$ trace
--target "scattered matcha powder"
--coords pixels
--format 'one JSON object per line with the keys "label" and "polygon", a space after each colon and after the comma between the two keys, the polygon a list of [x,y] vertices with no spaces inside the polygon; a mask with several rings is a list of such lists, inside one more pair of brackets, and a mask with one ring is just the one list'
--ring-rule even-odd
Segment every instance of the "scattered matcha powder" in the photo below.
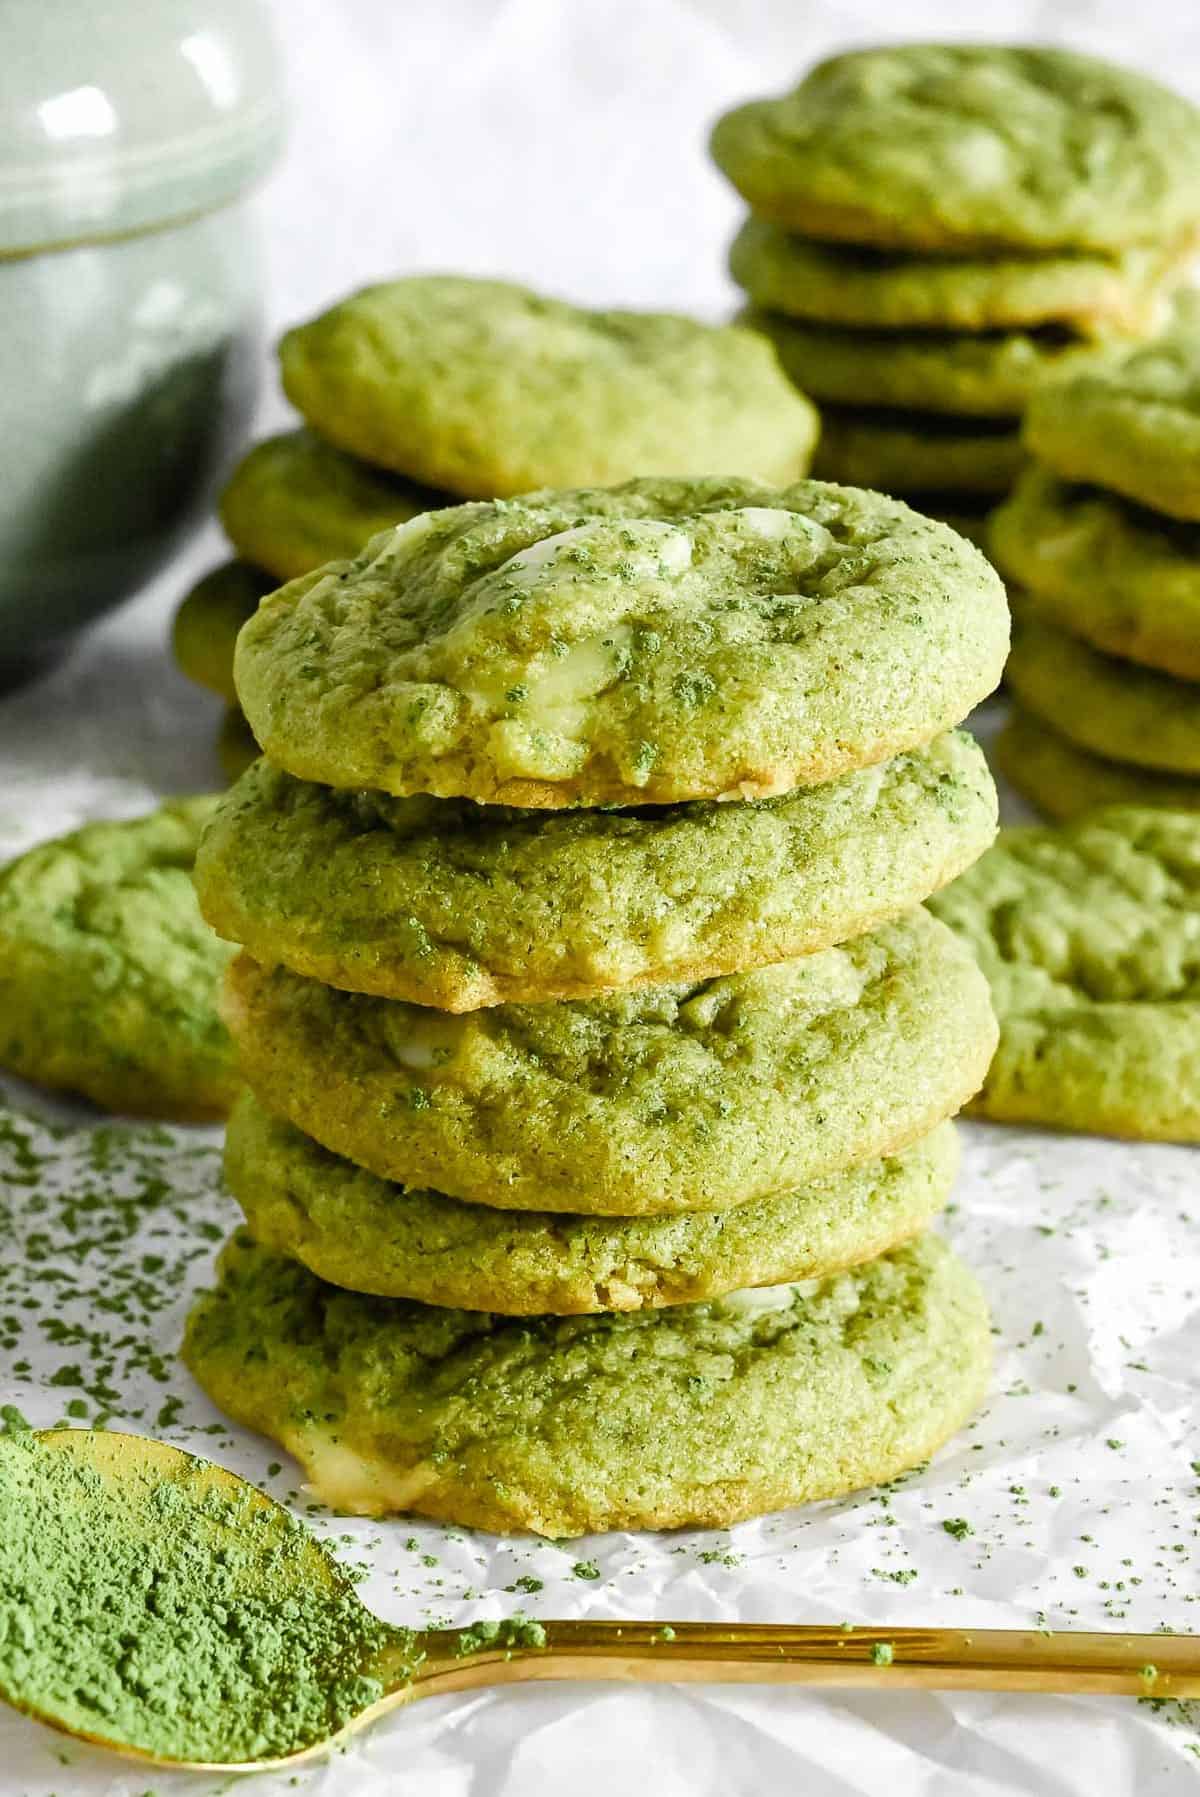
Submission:
{"label": "scattered matcha powder", "polygon": [[[215,1137],[144,1126],[83,1129],[48,1125],[0,1108],[0,1351],[8,1427],[19,1429],[22,1410],[41,1424],[60,1419],[168,1431],[176,1441],[211,1437],[231,1451],[240,1440],[201,1400],[174,1355],[187,1294],[209,1276],[212,1255],[237,1215],[220,1193]],[[1066,1626],[1186,1627],[1189,1608],[1200,1601],[1193,1564],[1199,1534],[1195,1483],[1163,1481],[1146,1501],[1153,1520],[1131,1558],[1118,1556],[1129,1540],[1121,1519],[1128,1506],[1074,1471],[1074,1424],[1084,1419],[1088,1395],[1056,1370],[1072,1349],[1057,1316],[1045,1311],[998,1345],[1007,1356],[1004,1407],[961,1439],[963,1459],[994,1449],[1055,1456],[1055,1482],[1003,1485],[989,1456],[957,1479],[970,1515],[962,1565],[972,1571],[1009,1549],[1039,1553],[1065,1513],[1091,1537],[1086,1565],[1037,1591],[1039,1626]],[[463,1533],[422,1524],[419,1535],[402,1536],[390,1526],[371,1562],[383,1596],[392,1591],[430,1626],[454,1626],[457,1606],[499,1589],[528,1594],[545,1585],[551,1610],[555,1584],[578,1577],[605,1579],[615,1590],[645,1570],[641,1558],[624,1548],[611,1560],[573,1562],[569,1546],[528,1543],[483,1552]],[[968,1232],[967,1253],[990,1266],[995,1291],[1022,1292],[1028,1262],[1021,1231],[1036,1231],[1039,1254],[1053,1254],[1067,1301],[1087,1311],[1084,1267],[1121,1254],[1129,1235],[1145,1228],[1144,1193],[1093,1191],[1067,1201],[1053,1177],[1044,1177],[1031,1196],[1027,1220],[998,1224],[965,1206],[953,1226]],[[786,1578],[797,1547],[815,1538],[828,1564],[862,1586],[871,1563],[878,1578],[907,1573],[905,1550],[920,1523],[940,1524],[937,1481],[922,1489],[922,1468],[883,1491],[762,1524],[762,1540],[779,1542],[778,1571]],[[1037,1386],[1059,1388],[1071,1419],[1029,1432],[1018,1416],[1022,1398]],[[1176,1216],[1166,1186],[1157,1219],[1183,1262],[1194,1228],[1185,1198],[1190,1171],[1180,1168]],[[1160,1372],[1153,1335],[1121,1343],[1132,1390]],[[324,1525],[328,1514],[285,1483],[295,1470],[273,1462],[259,1469],[280,1495]],[[669,1546],[691,1564],[718,1569],[734,1560],[703,1535]],[[1196,1707],[1146,1698],[1166,1727],[1195,1731]],[[1110,1449],[1114,1474],[1137,1492],[1140,1445],[1135,1436],[1124,1453]],[[926,1587],[936,1596],[971,1596],[970,1576],[965,1587]]]}

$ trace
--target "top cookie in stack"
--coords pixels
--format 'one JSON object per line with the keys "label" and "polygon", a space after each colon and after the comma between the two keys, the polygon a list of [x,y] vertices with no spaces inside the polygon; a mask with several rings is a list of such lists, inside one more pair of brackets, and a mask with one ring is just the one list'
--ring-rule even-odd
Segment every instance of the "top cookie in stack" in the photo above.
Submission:
{"label": "top cookie in stack", "polygon": [[[279,346],[283,385],[306,425],[257,444],[235,469],[220,499],[220,517],[239,560],[216,570],[186,597],[175,624],[175,653],[185,673],[235,705],[232,665],[235,635],[266,591],[334,559],[351,556],[376,532],[461,499],[501,497],[541,487],[602,485],[639,475],[723,473],[785,485],[807,473],[817,434],[817,413],[782,373],[775,356],[757,334],[671,314],[583,309],[512,284],[459,276],[416,276],[364,289],[286,334]],[[230,773],[253,758],[254,745],[228,736]]]}
{"label": "top cookie in stack", "polygon": [[753,211],[731,248],[731,271],[753,304],[743,318],[768,334],[795,380],[823,404],[818,473],[921,498],[923,508],[979,520],[986,500],[1008,488],[1021,461],[1016,422],[1030,395],[1047,377],[1095,360],[1101,338],[1152,336],[1166,322],[1168,295],[1183,276],[1200,228],[1200,111],[1146,77],[1064,50],[966,45],[905,45],[840,55],[818,65],[791,94],[738,107],[717,122],[712,155]]}

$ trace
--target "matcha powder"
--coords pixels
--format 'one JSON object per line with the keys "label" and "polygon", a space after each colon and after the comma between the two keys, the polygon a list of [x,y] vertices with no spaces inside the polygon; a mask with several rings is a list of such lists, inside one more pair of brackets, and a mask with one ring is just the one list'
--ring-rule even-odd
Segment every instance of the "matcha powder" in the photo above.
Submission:
{"label": "matcha powder", "polygon": [[301,1524],[248,1489],[244,1494],[219,1489],[204,1463],[174,1460],[148,1478],[132,1478],[45,1442],[10,1413],[0,1441],[0,1692],[19,1705],[106,1739],[181,1760],[237,1761],[287,1754],[333,1734],[381,1694],[382,1686],[364,1670],[381,1648],[400,1649],[410,1638],[376,1620],[357,1602],[344,1575],[325,1558]]}

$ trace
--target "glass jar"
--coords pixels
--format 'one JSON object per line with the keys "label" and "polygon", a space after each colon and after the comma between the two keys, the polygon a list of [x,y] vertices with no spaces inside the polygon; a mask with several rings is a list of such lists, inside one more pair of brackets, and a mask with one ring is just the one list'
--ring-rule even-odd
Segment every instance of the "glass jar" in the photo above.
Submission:
{"label": "glass jar", "polygon": [[282,75],[268,16],[258,0],[6,0],[0,15],[0,670],[18,668],[135,589],[156,569],[203,507],[216,465],[250,421],[260,360],[260,275],[248,192],[276,156],[283,131]]}

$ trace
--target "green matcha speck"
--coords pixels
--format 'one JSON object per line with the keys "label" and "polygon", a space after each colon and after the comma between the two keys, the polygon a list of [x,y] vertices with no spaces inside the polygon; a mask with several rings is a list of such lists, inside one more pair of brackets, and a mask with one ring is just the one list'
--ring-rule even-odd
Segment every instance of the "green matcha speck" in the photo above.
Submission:
{"label": "green matcha speck", "polygon": [[521,1648],[543,1649],[547,1644],[546,1629],[540,1622],[517,1615],[504,1619],[484,1619],[459,1633],[455,1649],[456,1656],[462,1658],[478,1652],[503,1651],[508,1653]]}

